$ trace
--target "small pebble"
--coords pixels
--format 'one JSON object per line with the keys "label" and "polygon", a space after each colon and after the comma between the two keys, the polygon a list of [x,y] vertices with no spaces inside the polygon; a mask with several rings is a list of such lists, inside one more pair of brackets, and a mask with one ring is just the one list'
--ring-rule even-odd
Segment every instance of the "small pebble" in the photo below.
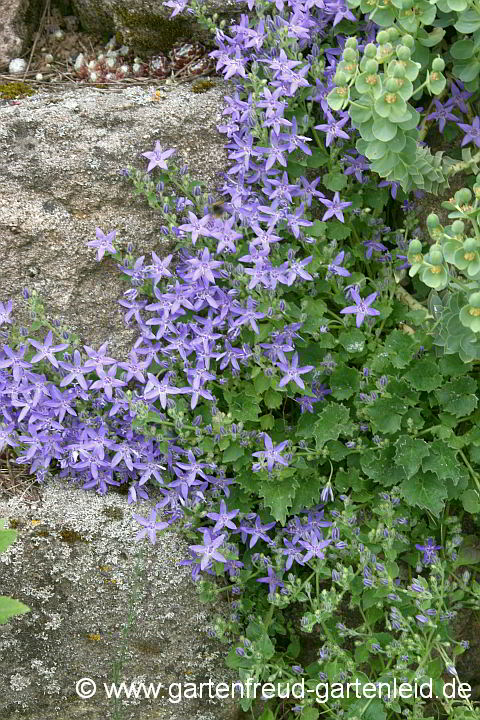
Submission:
{"label": "small pebble", "polygon": [[20,74],[24,73],[27,67],[27,61],[21,58],[15,58],[10,61],[8,69],[10,74]]}

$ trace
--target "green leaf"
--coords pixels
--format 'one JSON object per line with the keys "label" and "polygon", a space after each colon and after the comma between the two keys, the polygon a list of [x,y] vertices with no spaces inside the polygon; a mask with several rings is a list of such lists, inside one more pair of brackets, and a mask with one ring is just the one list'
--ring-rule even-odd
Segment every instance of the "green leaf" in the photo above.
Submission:
{"label": "green leaf", "polygon": [[408,478],[412,477],[419,469],[423,459],[429,455],[429,448],[427,443],[423,440],[405,435],[399,437],[395,444],[396,451],[395,456],[395,462],[403,468]]}
{"label": "green leaf", "polygon": [[[470,34],[474,32],[480,28],[480,16],[476,10],[465,10],[459,18],[454,27],[459,33]],[[448,4],[450,8],[450,0],[448,0]],[[451,0],[454,2],[456,0]]]}
{"label": "green leaf", "polygon": [[245,454],[245,448],[241,446],[237,443],[233,443],[223,453],[223,462],[226,463],[233,462]]}
{"label": "green leaf", "polygon": [[256,421],[260,412],[260,407],[257,403],[258,394],[255,389],[253,383],[244,386],[244,393],[234,392],[224,391],[225,398],[229,406],[229,410],[235,418],[236,422],[249,420]]}
{"label": "green leaf", "polygon": [[332,439],[336,440],[346,429],[350,414],[350,410],[342,404],[329,403],[327,407],[319,413],[317,422],[315,423],[313,433],[316,440],[317,449],[321,449],[327,441]]}
{"label": "green leaf", "polygon": [[358,125],[368,121],[371,117],[372,113],[371,107],[362,104],[357,101],[355,105],[350,105],[348,112],[351,119],[354,124],[358,127]]}
{"label": "green leaf", "polygon": [[270,389],[264,394],[263,399],[266,406],[270,409],[275,409],[281,406],[284,396],[280,393],[272,389]]}
{"label": "green leaf", "polygon": [[318,720],[319,714],[319,710],[315,708],[311,707],[306,707],[302,712],[300,716],[299,715],[300,720]]}
{"label": "green leaf", "polygon": [[368,189],[363,192],[364,201],[366,206],[375,209],[381,210],[385,205],[388,201],[388,194],[385,188],[380,188],[374,190]]}
{"label": "green leaf", "polygon": [[459,78],[464,82],[470,82],[476,79],[480,71],[480,62],[474,59],[460,69],[460,68],[456,66],[455,69],[457,72]]}
{"label": "green leaf", "polygon": [[464,492],[461,497],[462,504],[465,511],[471,514],[476,515],[480,512],[480,498],[479,493],[475,490],[471,489]]}
{"label": "green leaf", "polygon": [[[367,406],[365,413],[372,423],[374,432],[379,432],[389,434],[395,433],[400,429],[401,425],[402,414],[407,411],[407,407],[397,402],[393,399],[385,398],[380,398],[375,401],[374,406]],[[400,415],[398,409],[402,411]]]}
{"label": "green leaf", "polygon": [[304,438],[308,438],[313,436],[314,432],[314,424],[316,417],[311,413],[307,412],[301,415],[297,423],[296,429],[296,433],[299,437]]}
{"label": "green leaf", "polygon": [[439,27],[435,27],[433,31],[429,33],[426,33],[420,37],[417,34],[417,40],[422,46],[427,47],[432,47],[438,44],[442,40],[445,35],[445,30]]}
{"label": "green leaf", "polygon": [[305,509],[313,506],[319,503],[322,490],[323,490],[328,479],[318,473],[304,472],[299,471],[298,476],[299,484],[296,490],[293,504],[291,510],[291,514],[296,514]]}
{"label": "green leaf", "polygon": [[367,661],[369,656],[369,647],[365,644],[361,644],[363,645],[358,645],[355,649],[354,658],[356,663],[359,664],[363,663]]}
{"label": "green leaf", "polygon": [[389,142],[396,136],[397,132],[397,125],[384,118],[380,118],[374,122],[372,126],[372,132],[375,138],[384,142]]}
{"label": "green leaf", "polygon": [[467,416],[475,410],[478,404],[478,400],[476,396],[477,384],[473,378],[468,377],[457,378],[448,383],[441,388],[435,390],[435,395],[442,410],[452,414],[456,417],[462,417]]}
{"label": "green leaf", "polygon": [[347,100],[343,95],[338,95],[337,90],[339,89],[335,88],[327,95],[327,101],[329,106],[332,110],[337,111],[341,110],[344,106]]}
{"label": "green leaf", "polygon": [[242,668],[247,669],[251,668],[254,662],[255,661],[251,658],[240,656],[236,653],[236,648],[232,647],[229,651],[225,662],[228,668],[233,669],[238,669]]}
{"label": "green leaf", "polygon": [[354,368],[350,368],[344,365],[338,365],[330,377],[330,387],[333,397],[339,400],[347,399],[360,390],[360,373]]}
{"label": "green leaf", "polygon": [[479,538],[475,535],[468,535],[463,537],[463,542],[458,551],[455,563],[457,565],[477,565],[480,561],[480,545]]}
{"label": "green leaf", "polygon": [[254,386],[257,393],[261,395],[264,391],[270,387],[270,378],[261,371],[254,379]]}
{"label": "green leaf", "polygon": [[291,636],[291,641],[287,648],[287,653],[290,657],[297,658],[300,653],[301,649],[301,645],[298,636],[294,635],[295,636]]}
{"label": "green leaf", "polygon": [[385,341],[385,349],[392,364],[395,368],[402,369],[408,366],[412,359],[416,343],[411,336],[398,330],[393,330]]}
{"label": "green leaf", "polygon": [[275,652],[274,646],[267,632],[264,632],[259,640],[257,640],[255,644],[255,648],[261,655],[264,660],[268,660],[274,656]]}
{"label": "green leaf", "polygon": [[427,510],[438,518],[444,507],[447,496],[447,491],[443,482],[439,481],[433,473],[429,472],[414,475],[402,482],[400,486],[400,492],[408,504],[412,506],[416,506]]}
{"label": "green leaf", "polygon": [[462,362],[458,355],[446,355],[439,359],[438,365],[441,373],[446,376],[462,376],[468,373],[469,367],[468,365]]}
{"label": "green leaf", "polygon": [[270,413],[266,415],[263,415],[260,419],[260,423],[262,430],[266,430],[271,429],[274,427],[274,419],[273,415]]}
{"label": "green leaf", "polygon": [[24,604],[19,601],[9,597],[4,596],[0,596],[0,625],[5,624],[11,617],[29,612],[30,612],[30,608]]}
{"label": "green leaf", "polygon": [[315,237],[319,237],[324,238],[326,233],[327,223],[316,220],[313,225],[308,228],[308,235]]}
{"label": "green leaf", "polygon": [[359,353],[363,352],[365,345],[365,335],[358,329],[351,329],[353,330],[341,332],[338,338],[339,343],[343,346],[346,351],[351,354]]}
{"label": "green leaf", "polygon": [[474,45],[472,40],[468,39],[464,39],[456,42],[451,46],[450,51],[453,58],[457,60],[464,60],[468,59],[472,57],[474,53]]}
{"label": "green leaf", "polygon": [[441,657],[438,657],[433,660],[427,665],[427,676],[435,679],[440,677],[444,671],[444,662]]}
{"label": "green leaf", "polygon": [[383,177],[385,177],[392,171],[397,168],[398,164],[398,156],[393,153],[387,152],[384,157],[379,160],[371,162],[371,169],[372,169]]}
{"label": "green leaf", "polygon": [[427,357],[414,360],[409,370],[404,376],[407,380],[416,390],[430,392],[439,387],[444,381],[444,380],[438,369],[438,364],[432,359]]}
{"label": "green leaf", "polygon": [[0,532],[0,552],[3,552],[16,540],[17,534],[15,530],[11,530],[9,529],[5,530],[1,529]]}
{"label": "green leaf", "polygon": [[332,191],[339,191],[346,187],[348,182],[348,178],[344,174],[332,172],[333,173],[327,173],[322,176],[322,184],[328,189]]}
{"label": "green leaf", "polygon": [[377,160],[383,157],[387,153],[389,148],[387,144],[379,140],[368,144],[368,146],[365,152],[367,159],[372,160]]}
{"label": "green leaf", "polygon": [[376,24],[385,27],[391,26],[394,22],[395,18],[395,14],[392,8],[381,8],[378,4],[376,7],[375,20]]}
{"label": "green leaf", "polygon": [[311,147],[311,155],[302,155],[305,159],[305,163],[308,167],[316,169],[328,163],[329,155],[323,149],[319,148]]}
{"label": "green leaf", "polygon": [[271,710],[267,708],[262,713],[259,717],[258,720],[275,720],[275,716]]}
{"label": "green leaf", "polygon": [[429,444],[430,454],[422,460],[422,470],[434,472],[437,477],[441,480],[451,479],[456,485],[462,477],[468,477],[468,473],[464,467],[457,462],[457,451],[449,446],[441,440],[437,440]]}
{"label": "green leaf", "polygon": [[352,231],[351,227],[332,218],[329,221],[327,225],[327,235],[328,239],[339,240],[343,240],[349,237]]}
{"label": "green leaf", "polygon": [[405,479],[406,476],[403,468],[395,464],[394,457],[394,447],[390,447],[378,449],[373,448],[365,451],[360,461],[362,469],[365,474],[376,482],[386,487],[398,484]]}
{"label": "green leaf", "polygon": [[264,505],[269,508],[275,520],[283,525],[285,524],[287,514],[292,506],[298,484],[291,476],[279,479],[277,478],[273,481],[268,479],[260,483],[258,491],[259,495],[264,499]]}

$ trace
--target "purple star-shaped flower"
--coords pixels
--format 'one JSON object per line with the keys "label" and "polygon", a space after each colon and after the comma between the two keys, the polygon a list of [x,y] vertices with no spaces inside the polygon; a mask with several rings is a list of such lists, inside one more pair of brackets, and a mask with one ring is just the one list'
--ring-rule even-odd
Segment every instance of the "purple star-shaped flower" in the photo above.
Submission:
{"label": "purple star-shaped flower", "polygon": [[29,342],[40,351],[32,357],[31,362],[34,363],[38,362],[44,359],[48,359],[53,366],[58,369],[59,367],[58,362],[53,353],[69,348],[67,343],[63,343],[52,347],[53,336],[52,331],[49,331],[45,339],[43,344],[29,338]]}
{"label": "purple star-shaped flower", "polygon": [[0,325],[7,323],[12,323],[10,316],[12,309],[12,302],[10,299],[5,305],[0,302]]}
{"label": "purple star-shaped flower", "polygon": [[457,123],[458,127],[460,127],[465,133],[464,137],[461,144],[462,147],[472,141],[474,142],[477,147],[480,147],[480,116],[476,116],[473,120],[471,125],[466,124],[462,123]]}
{"label": "purple star-shaped flower", "polygon": [[231,521],[239,512],[238,508],[229,512],[226,505],[225,501],[222,499],[220,503],[220,509],[218,513],[210,512],[212,513],[207,513],[207,517],[215,521],[215,525],[212,532],[217,532],[225,527],[232,529],[237,529],[237,526]]}
{"label": "purple star-shaped flower", "polygon": [[116,234],[116,230],[112,231],[106,236],[98,226],[96,229],[96,235],[97,239],[89,242],[87,244],[88,247],[92,247],[97,249],[97,261],[100,261],[103,257],[105,252],[107,251],[115,255],[116,250],[112,244],[112,242],[115,238]]}
{"label": "purple star-shaped flower", "polygon": [[25,369],[30,368],[32,364],[23,360],[26,348],[25,346],[20,346],[18,352],[16,353],[8,346],[4,344],[3,350],[5,357],[4,359],[0,359],[0,369],[5,369],[8,367],[12,367],[13,376],[15,381],[19,382],[21,378],[25,373]]}
{"label": "purple star-shaped flower", "polygon": [[426,541],[425,545],[416,544],[415,547],[424,553],[423,560],[424,564],[432,564],[435,560],[437,556],[437,550],[441,549],[444,546],[439,546],[435,545],[434,539],[430,537]]}
{"label": "purple star-shaped flower", "polygon": [[341,129],[348,121],[349,117],[348,113],[344,112],[340,120],[336,120],[329,111],[327,114],[327,123],[314,126],[314,128],[324,131],[327,135],[325,144],[328,148],[332,143],[335,138],[340,138],[349,139],[348,133]]}
{"label": "purple star-shaped flower", "polygon": [[433,101],[436,109],[426,117],[426,120],[431,120],[433,119],[438,121],[438,124],[440,133],[443,133],[447,120],[455,122],[458,122],[459,117],[450,111],[452,110],[446,105],[444,106],[438,99],[434,99]]}
{"label": "purple star-shaped flower", "polygon": [[352,289],[350,294],[356,304],[342,309],[339,313],[344,314],[356,314],[356,324],[357,328],[361,326],[364,321],[366,315],[380,315],[379,311],[370,307],[376,298],[378,293],[375,292],[371,294],[363,301],[356,290]]}
{"label": "purple star-shaped flower", "polygon": [[308,540],[300,540],[299,543],[301,545],[307,550],[307,554],[303,558],[304,562],[308,562],[313,557],[321,559],[325,557],[324,549],[331,543],[331,539],[324,540],[320,532],[313,531],[307,536]]}
{"label": "purple star-shaped flower", "polygon": [[213,538],[209,530],[204,535],[204,545],[192,545],[188,547],[196,553],[202,556],[200,566],[201,570],[205,570],[210,563],[212,559],[225,563],[226,559],[222,554],[218,552],[217,548],[221,546],[226,536],[225,533],[215,538]]}
{"label": "purple star-shaped flower", "polygon": [[208,214],[199,219],[192,211],[187,211],[189,220],[189,222],[178,226],[178,229],[184,232],[190,232],[192,236],[192,244],[195,245],[199,235],[206,236],[212,236],[207,226],[210,221],[210,217]]}
{"label": "purple star-shaped flower", "polygon": [[256,303],[250,296],[247,301],[247,307],[245,308],[239,305],[232,305],[231,309],[231,313],[238,316],[232,325],[232,330],[244,324],[248,323],[256,334],[260,334],[256,320],[261,319],[265,317],[265,313],[255,311]]}
{"label": "purple star-shaped flower", "polygon": [[117,387],[124,387],[127,383],[116,378],[117,366],[115,365],[109,368],[108,373],[105,373],[101,368],[97,368],[96,372],[100,379],[92,383],[91,389],[103,389],[104,392],[109,401],[113,401],[113,389]]}
{"label": "purple star-shaped flower", "polygon": [[[270,473],[276,463],[286,466],[288,466],[288,462],[280,454],[283,449],[288,445],[288,440],[282,442],[278,445],[274,447],[272,440],[268,434],[264,432],[263,436],[264,438],[265,450],[252,453],[252,455],[267,461],[267,468]],[[258,463],[253,466],[254,470],[257,465],[261,465]]]}
{"label": "purple star-shaped flower", "polygon": [[147,173],[157,166],[163,169],[167,170],[168,168],[165,160],[177,151],[173,149],[163,151],[160,142],[156,141],[155,147],[153,151],[141,153],[143,154],[141,155],[149,159],[149,164],[147,168]]}
{"label": "purple star-shaped flower", "polygon": [[210,283],[215,284],[215,278],[221,277],[215,269],[221,267],[224,263],[221,261],[217,261],[210,258],[210,253],[208,248],[204,248],[200,258],[192,258],[186,261],[188,262],[190,268],[184,279],[194,282],[197,281],[202,282],[205,287]]}
{"label": "purple star-shaped flower", "polygon": [[294,399],[300,405],[302,415],[306,412],[313,413],[314,409],[313,404],[320,402],[320,398],[313,397],[309,396],[303,396]]}
{"label": "purple star-shaped flower", "polygon": [[284,376],[279,383],[279,388],[287,385],[290,381],[294,381],[301,389],[305,389],[305,385],[300,375],[307,373],[314,369],[314,366],[306,366],[299,368],[298,365],[298,352],[293,355],[291,367],[286,361],[280,363],[276,363],[276,366],[280,368],[284,372]]}
{"label": "purple star-shaped flower", "polygon": [[137,514],[133,514],[133,518],[142,525],[144,526],[144,529],[139,531],[136,535],[135,539],[138,541],[147,535],[152,543],[155,544],[157,531],[162,530],[168,527],[168,522],[156,522],[156,510],[151,510],[148,520]]}
{"label": "purple star-shaped flower", "polygon": [[277,587],[283,587],[284,583],[278,579],[275,572],[273,568],[269,565],[267,569],[268,576],[261,578],[257,579],[257,582],[263,583],[267,583],[269,586],[269,594],[275,593]]}
{"label": "purple star-shaped flower", "polygon": [[344,216],[342,210],[351,205],[352,205],[352,201],[346,202],[341,202],[340,200],[339,191],[335,192],[333,200],[330,200],[326,198],[319,198],[319,201],[323,204],[328,208],[322,218],[322,222],[334,216],[343,223],[344,221]]}
{"label": "purple star-shaped flower", "polygon": [[328,266],[328,272],[327,277],[330,275],[337,275],[347,277],[351,275],[351,273],[340,265],[343,263],[345,252],[342,250]]}
{"label": "purple star-shaped flower", "polygon": [[244,543],[248,534],[252,535],[249,545],[250,548],[254,547],[258,540],[260,539],[264,540],[267,544],[271,545],[273,541],[272,542],[271,538],[265,533],[276,525],[275,521],[262,526],[260,517],[257,514],[255,522],[255,526],[252,527],[247,525],[240,525],[239,530],[242,534],[242,539]]}

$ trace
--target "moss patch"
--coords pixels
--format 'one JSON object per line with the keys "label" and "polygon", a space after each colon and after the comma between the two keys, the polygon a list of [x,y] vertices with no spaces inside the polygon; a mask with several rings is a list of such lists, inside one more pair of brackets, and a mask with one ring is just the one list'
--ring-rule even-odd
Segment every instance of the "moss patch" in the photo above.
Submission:
{"label": "moss patch", "polygon": [[20,97],[31,96],[36,92],[31,86],[26,83],[22,82],[13,81],[0,85],[0,98],[5,99],[14,99]]}
{"label": "moss patch", "polygon": [[[185,20],[180,18],[175,18],[168,20],[155,14],[136,13],[122,8],[117,8],[116,12],[123,25],[130,30],[136,30],[141,32],[135,33],[135,43],[139,46],[144,44],[146,50],[152,50],[152,39],[155,38],[155,49],[159,52],[168,53],[176,42],[191,36],[191,24]],[[140,36],[144,33],[144,39]]]}

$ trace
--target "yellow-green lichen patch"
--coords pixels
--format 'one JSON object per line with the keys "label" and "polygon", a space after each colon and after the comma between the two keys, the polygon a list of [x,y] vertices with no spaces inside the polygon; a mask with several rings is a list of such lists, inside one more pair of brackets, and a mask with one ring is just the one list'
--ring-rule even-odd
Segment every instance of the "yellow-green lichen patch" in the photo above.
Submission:
{"label": "yellow-green lichen patch", "polygon": [[216,84],[214,81],[206,79],[207,80],[198,80],[192,84],[191,88],[192,92],[198,94],[206,92],[210,89],[216,86]]}
{"label": "yellow-green lichen patch", "polygon": [[81,535],[81,534],[74,530],[70,529],[63,529],[60,533],[60,540],[69,544],[74,544],[78,542],[88,542],[88,540]]}
{"label": "yellow-green lichen patch", "polygon": [[107,507],[102,510],[102,514],[113,520],[119,520],[123,519],[124,515],[124,513],[120,508],[114,507]]}
{"label": "yellow-green lichen patch", "polygon": [[143,640],[133,641],[132,644],[137,650],[143,654],[152,655],[160,655],[165,649],[165,643],[160,641],[156,641],[147,639]]}
{"label": "yellow-green lichen patch", "polygon": [[14,99],[20,97],[31,96],[36,92],[31,86],[26,83],[18,81],[13,81],[0,85],[0,99]]}
{"label": "yellow-green lichen patch", "polygon": [[85,639],[86,639],[92,642],[99,642],[101,639],[101,634],[99,633],[85,633],[84,635]]}

